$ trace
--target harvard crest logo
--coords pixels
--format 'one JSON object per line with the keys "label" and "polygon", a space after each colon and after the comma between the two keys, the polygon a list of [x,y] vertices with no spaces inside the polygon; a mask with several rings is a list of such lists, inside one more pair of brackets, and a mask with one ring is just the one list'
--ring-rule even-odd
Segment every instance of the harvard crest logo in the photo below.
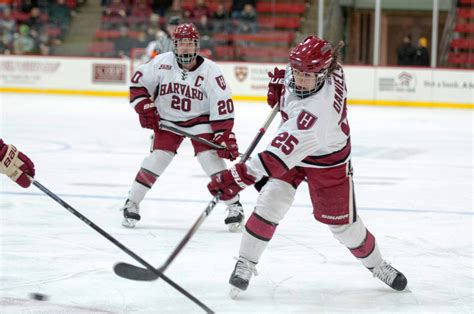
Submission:
{"label": "harvard crest logo", "polygon": [[244,66],[236,66],[234,69],[234,74],[237,79],[239,82],[243,82],[246,78],[248,74],[248,67]]}
{"label": "harvard crest logo", "polygon": [[226,83],[223,76],[221,75],[215,78],[217,82],[217,83],[222,90],[225,90],[226,88]]}
{"label": "harvard crest logo", "polygon": [[297,121],[297,125],[299,130],[306,130],[311,128],[317,120],[318,118],[312,114],[304,110],[298,115]]}

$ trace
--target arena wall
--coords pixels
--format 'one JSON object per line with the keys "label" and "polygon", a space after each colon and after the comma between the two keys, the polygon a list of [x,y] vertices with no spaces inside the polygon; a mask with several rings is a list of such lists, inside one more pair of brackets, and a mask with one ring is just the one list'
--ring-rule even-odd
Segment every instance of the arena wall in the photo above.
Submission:
{"label": "arena wall", "polygon": [[[474,109],[474,71],[470,70],[357,66],[345,65],[349,98],[347,103],[354,105],[429,107],[460,108]],[[0,92],[61,94],[72,95],[107,96],[128,97],[128,83],[134,66],[130,60],[109,58],[44,57],[38,56],[11,56],[1,55],[0,60]],[[234,99],[238,101],[265,101],[266,88],[268,80],[267,72],[272,71],[276,64],[221,62],[221,67],[227,82],[233,91]],[[282,63],[277,67],[285,67]]]}

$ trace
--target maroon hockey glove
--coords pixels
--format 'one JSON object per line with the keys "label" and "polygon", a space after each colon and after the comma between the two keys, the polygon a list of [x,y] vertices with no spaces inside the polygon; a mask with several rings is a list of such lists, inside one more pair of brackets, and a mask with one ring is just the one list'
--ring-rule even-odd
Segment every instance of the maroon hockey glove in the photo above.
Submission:
{"label": "maroon hockey glove", "polygon": [[153,129],[157,133],[159,129],[159,124],[160,118],[156,108],[155,103],[150,100],[150,102],[140,103],[139,103],[135,106],[135,110],[139,115],[139,119],[140,123],[143,128]]}
{"label": "maroon hockey glove", "polygon": [[270,81],[268,85],[267,102],[272,108],[279,102],[281,97],[284,92],[284,87],[285,71],[286,70],[282,69],[281,70],[276,67],[275,68],[273,73],[269,72],[268,71],[268,75],[270,79]]}
{"label": "maroon hockey glove", "polygon": [[0,173],[5,174],[22,187],[26,188],[30,186],[31,182],[27,175],[34,177],[35,173],[34,165],[30,159],[27,156],[20,152],[18,150],[15,146],[5,144],[0,138]]}
{"label": "maroon hockey glove", "polygon": [[226,131],[221,133],[216,133],[213,140],[216,144],[226,147],[225,149],[221,149],[217,150],[217,153],[219,157],[231,160],[232,161],[239,157],[238,147],[234,133],[230,131]]}
{"label": "maroon hockey glove", "polygon": [[212,176],[211,181],[208,185],[208,189],[212,195],[216,195],[219,191],[222,193],[220,199],[225,201],[233,198],[242,190],[247,186],[255,183],[256,178],[248,173],[248,170],[245,164],[236,164],[235,166],[229,169]]}

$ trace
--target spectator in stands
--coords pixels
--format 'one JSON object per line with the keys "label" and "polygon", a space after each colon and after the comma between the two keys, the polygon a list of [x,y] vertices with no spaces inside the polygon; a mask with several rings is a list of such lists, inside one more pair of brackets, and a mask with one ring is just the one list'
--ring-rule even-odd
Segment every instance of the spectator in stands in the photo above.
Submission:
{"label": "spectator in stands", "polygon": [[125,18],[127,14],[126,11],[126,7],[124,3],[123,4],[121,0],[111,0],[103,2],[103,4],[106,4],[103,14],[105,16],[116,17],[120,17]]}
{"label": "spectator in stands", "polygon": [[24,13],[30,13],[31,11],[31,10],[35,5],[32,0],[21,0],[20,3],[19,8],[18,6],[19,11],[23,12]]}
{"label": "spectator in stands", "polygon": [[126,27],[121,27],[120,30],[120,36],[113,41],[115,46],[115,49],[117,56],[122,57],[129,57],[131,48],[133,48],[134,44],[132,39],[128,37],[128,28]]}
{"label": "spectator in stands", "polygon": [[182,9],[181,1],[179,0],[173,0],[171,7],[167,9],[166,16],[167,18],[176,17],[183,18],[184,16],[183,7]]}
{"label": "spectator in stands", "polygon": [[29,28],[26,24],[22,24],[19,28],[19,33],[15,34],[15,36],[13,42],[13,48],[14,54],[22,55],[27,54],[33,54],[35,51],[35,44],[34,39],[30,36],[29,32],[30,32]]}
{"label": "spectator in stands", "polygon": [[0,0],[0,14],[6,10],[11,10],[12,0]]}
{"label": "spectator in stands", "polygon": [[30,28],[30,30],[33,30],[39,33],[40,33],[44,25],[44,23],[42,19],[40,9],[37,7],[33,7],[30,13],[30,17],[25,22]]}
{"label": "spectator in stands", "polygon": [[212,51],[214,47],[214,43],[212,39],[213,30],[213,26],[206,14],[201,16],[197,25],[200,35],[200,46],[201,52],[204,51],[208,56],[212,55]]}
{"label": "spectator in stands", "polygon": [[239,19],[242,12],[246,4],[251,4],[255,9],[256,5],[256,0],[233,0],[232,5],[231,11],[231,15],[232,19]]}
{"label": "spectator in stands", "polygon": [[12,40],[13,36],[9,34],[6,33],[0,29],[0,54],[8,55],[12,53]]}
{"label": "spectator in stands", "polygon": [[152,10],[147,1],[148,0],[135,0],[132,7],[130,12],[130,16],[139,17],[150,17],[152,13]]}
{"label": "spectator in stands", "polygon": [[151,0],[151,8],[154,14],[161,16],[159,17],[164,17],[166,12],[170,6],[171,6],[173,1],[171,0]]}
{"label": "spectator in stands", "polygon": [[409,65],[413,65],[414,59],[415,49],[412,44],[411,40],[411,36],[407,35],[405,36],[404,36],[402,45],[397,49],[397,64],[400,65],[404,66]]}
{"label": "spectator in stands", "polygon": [[146,48],[148,44],[148,43],[147,39],[146,34],[144,31],[140,31],[138,34],[133,46],[133,48]]}
{"label": "spectator in stands", "polygon": [[71,12],[70,8],[66,5],[65,0],[56,0],[56,2],[51,8],[49,14],[49,18],[51,23],[55,25],[61,29],[60,39],[62,40],[66,34],[69,28],[71,21],[72,15],[71,17]]}
{"label": "spectator in stands", "polygon": [[191,17],[198,21],[200,20],[201,16],[205,15],[206,17],[210,17],[210,11],[207,5],[204,0],[197,0],[195,6],[193,7]]}
{"label": "spectator in stands", "polygon": [[427,46],[427,39],[424,37],[420,37],[418,41],[418,46],[416,49],[414,57],[414,65],[421,66],[428,66],[430,65],[429,52]]}
{"label": "spectator in stands", "polygon": [[254,7],[250,4],[245,4],[243,9],[240,15],[239,22],[239,32],[242,33],[253,33],[253,34],[257,32],[257,20],[256,11]]}
{"label": "spectator in stands", "polygon": [[224,32],[228,31],[227,24],[228,26],[228,20],[229,14],[225,9],[224,5],[220,3],[217,7],[217,8],[212,17],[214,25],[214,31],[217,32]]}
{"label": "spectator in stands", "polygon": [[16,25],[16,20],[12,17],[10,8],[6,8],[3,12],[3,16],[0,20],[0,30],[1,32],[2,30],[6,37],[7,36],[11,36],[11,38],[16,31],[16,29],[17,23]]}
{"label": "spectator in stands", "polygon": [[213,26],[212,22],[210,22],[208,17],[206,16],[208,15],[201,15],[199,22],[197,25],[198,30],[201,36],[201,49],[202,47],[202,41],[204,37],[208,37],[212,36],[213,32]]}

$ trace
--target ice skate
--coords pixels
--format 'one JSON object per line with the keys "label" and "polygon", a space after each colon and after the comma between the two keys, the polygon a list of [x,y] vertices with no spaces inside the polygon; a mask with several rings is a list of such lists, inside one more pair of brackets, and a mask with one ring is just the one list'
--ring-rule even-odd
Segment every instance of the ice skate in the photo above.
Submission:
{"label": "ice skate", "polygon": [[231,289],[229,294],[232,299],[235,299],[241,291],[245,291],[248,287],[250,279],[252,275],[258,275],[257,271],[255,266],[256,264],[242,257],[239,257],[229,280],[230,286],[231,284]]}
{"label": "ice skate", "polygon": [[123,218],[122,225],[125,227],[130,228],[134,228],[136,224],[141,218],[139,214],[139,208],[138,204],[135,203],[127,199],[127,200],[124,205],[121,209],[123,211],[123,215],[124,219]]}
{"label": "ice skate", "polygon": [[379,279],[395,290],[401,291],[404,290],[407,285],[407,280],[405,276],[399,271],[393,267],[387,262],[383,260],[379,265],[372,269],[373,276]]}
{"label": "ice skate", "polygon": [[228,230],[231,232],[236,232],[240,230],[242,225],[244,222],[244,213],[243,208],[240,202],[238,201],[232,204],[231,204],[227,207],[226,211],[228,211],[228,215],[224,222],[228,226]]}

